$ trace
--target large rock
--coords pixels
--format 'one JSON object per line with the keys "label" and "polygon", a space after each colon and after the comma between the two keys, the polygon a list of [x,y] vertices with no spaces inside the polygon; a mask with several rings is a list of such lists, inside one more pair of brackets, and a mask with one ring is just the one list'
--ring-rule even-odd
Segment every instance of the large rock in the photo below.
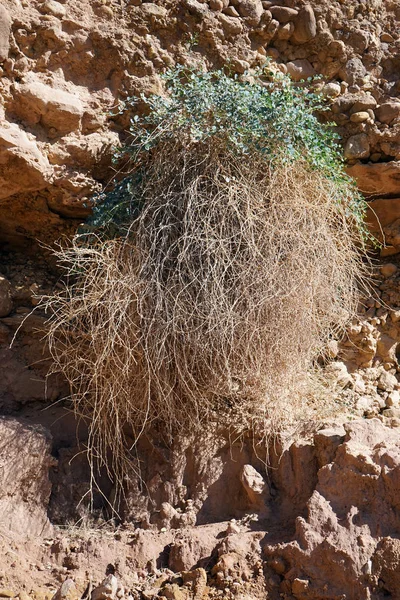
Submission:
{"label": "large rock", "polygon": [[51,169],[48,160],[43,156],[38,147],[17,124],[4,122],[0,126],[0,200],[19,192],[24,192],[38,190],[44,188],[49,180],[51,173]]}
{"label": "large rock", "polygon": [[381,104],[375,111],[375,114],[378,120],[383,123],[389,124],[400,116],[400,102],[389,102]]}
{"label": "large rock", "polygon": [[263,8],[261,0],[239,0],[237,5],[237,9],[240,15],[245,18],[250,25],[255,26],[260,22],[261,16],[263,13]]}
{"label": "large rock", "polygon": [[16,420],[0,417],[0,526],[8,535],[12,535],[30,538],[51,534],[52,529],[47,516],[47,508],[51,491],[51,485],[49,479],[49,468],[53,461],[50,454],[51,444],[51,439],[45,430],[39,426],[35,427],[26,425]]}
{"label": "large rock", "polygon": [[368,197],[400,197],[400,161],[391,161],[386,163],[377,163],[355,164],[347,169],[348,174],[356,179],[357,185],[364,195]]}
{"label": "large rock", "polygon": [[296,82],[307,79],[316,75],[315,70],[307,59],[298,59],[287,63],[287,71],[291,78]]}
{"label": "large rock", "polygon": [[[273,569],[277,565],[285,565],[285,578],[290,582],[292,591],[297,590],[295,597],[303,600],[320,598],[356,600],[366,600],[376,596],[370,595],[379,578],[383,579],[385,590],[394,594],[392,598],[398,598],[397,592],[399,583],[398,569],[400,564],[398,538],[400,534],[400,523],[397,516],[400,505],[398,490],[400,474],[400,433],[398,429],[388,429],[377,418],[369,421],[361,420],[344,425],[345,433],[344,440],[340,431],[330,434],[334,447],[331,452],[326,453],[326,440],[316,443],[317,456],[323,448],[324,456],[318,462],[323,465],[318,472],[318,483],[307,503],[308,517],[296,517],[296,531],[294,540],[285,544],[265,546],[265,556]],[[324,465],[325,460],[332,461]]]}
{"label": "large rock", "polygon": [[0,5],[0,62],[2,62],[8,57],[10,45],[10,37],[12,20],[8,12],[5,7]]}
{"label": "large rock", "polygon": [[31,125],[41,124],[48,129],[54,129],[56,133],[63,135],[78,129],[83,115],[84,109],[81,100],[77,96],[63,90],[54,88],[36,79],[32,78],[29,82],[15,85],[13,110],[26,124]]}
{"label": "large rock", "polygon": [[305,5],[299,12],[295,24],[295,28],[292,36],[291,41],[296,44],[303,44],[308,42],[312,40],[316,35],[316,21],[313,9],[311,5]]}
{"label": "large rock", "polygon": [[369,157],[370,151],[370,146],[368,137],[365,133],[361,133],[352,136],[347,140],[344,151],[345,158],[350,160],[359,159],[364,159]]}

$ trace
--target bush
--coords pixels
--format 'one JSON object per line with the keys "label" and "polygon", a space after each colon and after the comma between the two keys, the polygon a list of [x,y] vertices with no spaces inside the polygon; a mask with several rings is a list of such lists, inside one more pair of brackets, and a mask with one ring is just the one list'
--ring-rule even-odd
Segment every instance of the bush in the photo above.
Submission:
{"label": "bush", "polygon": [[69,379],[76,410],[90,420],[91,460],[112,450],[111,474],[123,472],[132,446],[150,422],[158,422],[166,433],[220,419],[232,408],[247,415],[256,407],[274,422],[289,414],[304,375],[331,335],[339,333],[355,310],[362,268],[359,249],[364,240],[363,204],[351,181],[344,175],[338,143],[329,125],[321,125],[315,115],[321,100],[305,86],[294,86],[285,76],[268,82],[269,74],[261,72],[241,81],[220,71],[211,73],[186,72],[179,68],[165,75],[166,94],[147,98],[148,114],[132,118],[132,142],[119,153],[118,160],[129,160],[130,174],[101,200],[87,226],[88,233],[76,236],[70,247],[58,253],[70,276],[65,291],[49,299],[51,310],[49,341],[56,365]]}

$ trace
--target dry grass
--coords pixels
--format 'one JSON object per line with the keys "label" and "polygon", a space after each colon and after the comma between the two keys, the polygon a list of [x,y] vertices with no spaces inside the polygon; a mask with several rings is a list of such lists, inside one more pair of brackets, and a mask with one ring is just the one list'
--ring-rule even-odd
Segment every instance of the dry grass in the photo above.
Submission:
{"label": "dry grass", "polygon": [[58,257],[69,273],[68,284],[63,292],[47,300],[51,311],[49,341],[56,368],[62,371],[70,383],[76,412],[90,421],[90,460],[105,460],[112,477],[124,472],[135,443],[149,423],[156,421],[166,434],[204,424],[209,420],[223,419],[227,408],[237,414],[261,410],[274,422],[291,418],[295,396],[304,391],[304,375],[331,335],[339,332],[355,311],[358,300],[357,288],[362,270],[356,229],[346,210],[346,198],[340,205],[334,184],[300,162],[271,170],[259,157],[239,160],[211,144],[194,145],[189,149],[172,142],[157,149],[143,191],[143,209],[125,237],[111,240],[75,238],[71,247],[58,251]]}

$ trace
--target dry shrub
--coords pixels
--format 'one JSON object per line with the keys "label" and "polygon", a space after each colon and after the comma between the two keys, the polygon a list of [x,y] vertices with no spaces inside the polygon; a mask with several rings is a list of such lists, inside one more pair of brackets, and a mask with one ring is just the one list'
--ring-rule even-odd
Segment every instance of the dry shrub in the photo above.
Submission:
{"label": "dry shrub", "polygon": [[355,311],[361,268],[357,231],[348,213],[345,197],[339,203],[334,183],[300,161],[272,168],[257,154],[239,160],[212,140],[187,146],[175,140],[161,145],[153,157],[142,192],[143,207],[124,237],[108,240],[77,236],[70,247],[59,251],[58,257],[68,270],[69,280],[65,290],[47,301],[51,311],[49,342],[56,366],[70,381],[76,411],[91,421],[89,445],[92,460],[113,454],[109,465],[111,474],[122,473],[134,444],[148,424],[157,421],[167,433],[204,424],[208,419],[223,419],[229,408],[247,415],[260,407],[273,421],[288,417],[305,372],[332,334],[337,334]]}

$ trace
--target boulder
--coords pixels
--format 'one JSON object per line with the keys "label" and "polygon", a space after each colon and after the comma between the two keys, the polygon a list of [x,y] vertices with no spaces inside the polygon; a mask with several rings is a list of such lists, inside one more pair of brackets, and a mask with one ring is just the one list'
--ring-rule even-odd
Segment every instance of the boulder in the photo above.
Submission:
{"label": "boulder", "polygon": [[342,79],[351,86],[362,83],[363,78],[365,77],[367,72],[365,67],[360,59],[355,57],[349,60],[346,64],[341,70],[339,74]]}
{"label": "boulder", "polygon": [[237,9],[240,15],[246,19],[249,25],[253,26],[257,26],[259,24],[261,17],[263,13],[263,8],[261,0],[239,0],[237,4]]}
{"label": "boulder", "polygon": [[360,159],[364,159],[369,157],[370,151],[370,146],[368,137],[365,133],[361,133],[352,136],[347,140],[344,151],[345,158],[349,160]]}
{"label": "boulder", "polygon": [[0,126],[0,200],[8,197],[19,192],[24,192],[43,189],[49,181],[51,173],[50,165],[47,159],[43,156],[38,147],[17,124],[4,122]]}
{"label": "boulder", "polygon": [[315,15],[313,9],[311,5],[305,5],[299,12],[295,22],[295,28],[292,36],[291,41],[296,44],[303,44],[308,42],[312,40],[316,35],[316,22]]}
{"label": "boulder", "polygon": [[6,8],[0,5],[0,62],[2,62],[8,57],[10,45],[10,37],[12,20]]}
{"label": "boulder", "polygon": [[383,104],[382,104],[375,110],[375,114],[378,120],[382,123],[386,124],[390,124],[392,121],[400,116],[400,102],[388,102]]}
{"label": "boulder", "polygon": [[305,59],[299,59],[287,63],[287,72],[295,82],[309,78],[315,76],[316,72],[309,61]]}
{"label": "boulder", "polygon": [[298,14],[297,10],[289,7],[279,6],[271,6],[270,11],[274,19],[275,19],[281,23],[285,24],[292,21],[296,18]]}
{"label": "boulder", "polygon": [[400,161],[392,161],[385,163],[376,163],[356,164],[347,168],[347,173],[351,176],[355,178],[360,191],[367,197],[387,197],[400,198]]}
{"label": "boulder", "polygon": [[26,124],[31,125],[41,124],[48,129],[54,129],[56,134],[63,135],[78,129],[84,112],[84,108],[80,99],[75,95],[60,89],[57,89],[36,79],[32,79],[25,83],[15,85],[14,96],[13,110]]}
{"label": "boulder", "polygon": [[40,426],[29,426],[15,419],[0,417],[0,502],[1,528],[6,531],[8,535],[29,539],[52,534],[52,528],[47,516],[47,509],[51,491],[51,484],[49,478],[49,468],[54,463],[50,453],[51,447],[51,438],[47,431]]}

